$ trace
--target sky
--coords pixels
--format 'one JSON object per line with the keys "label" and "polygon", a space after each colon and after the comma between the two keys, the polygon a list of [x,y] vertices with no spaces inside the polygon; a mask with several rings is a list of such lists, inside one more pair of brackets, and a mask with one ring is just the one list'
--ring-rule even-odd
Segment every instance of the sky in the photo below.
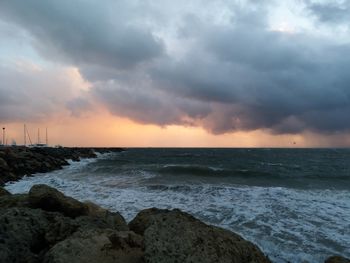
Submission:
{"label": "sky", "polygon": [[177,147],[350,147],[350,1],[292,0],[281,1],[273,0],[191,0],[74,0],[0,0],[0,125],[6,128],[6,141],[23,144],[23,123],[27,124],[28,131],[33,142],[37,141],[37,130],[41,129],[41,141],[45,139],[45,128],[49,130],[49,144],[69,146]]}

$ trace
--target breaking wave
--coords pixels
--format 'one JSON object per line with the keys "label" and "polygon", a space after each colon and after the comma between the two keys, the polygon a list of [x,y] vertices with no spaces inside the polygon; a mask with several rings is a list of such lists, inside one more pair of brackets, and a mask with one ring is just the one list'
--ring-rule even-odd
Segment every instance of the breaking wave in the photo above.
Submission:
{"label": "breaking wave", "polygon": [[[265,174],[253,174],[251,165],[246,167],[214,164],[206,165],[199,161],[195,162],[190,158],[203,158],[203,152],[191,156],[169,153],[171,160],[166,159],[161,163],[153,149],[147,154],[141,151],[131,150],[127,152],[94,160],[88,160],[78,163],[73,163],[62,170],[25,178],[18,182],[9,184],[5,187],[13,193],[27,192],[33,184],[43,183],[55,187],[66,194],[83,201],[90,200],[113,211],[120,211],[127,220],[131,220],[140,210],[151,207],[166,208],[179,208],[192,214],[205,222],[226,228],[238,233],[247,239],[255,243],[275,262],[279,263],[307,261],[311,263],[322,262],[330,255],[339,254],[350,258],[350,224],[348,219],[350,212],[350,192],[348,188],[338,187],[333,181],[332,188],[312,184],[307,188],[295,187],[295,182],[289,180],[291,173],[275,175],[270,171]],[[264,161],[265,166],[275,169],[292,167],[293,163],[286,165],[279,161]],[[307,170],[301,183],[320,181],[313,179],[309,182],[308,178],[315,175]],[[326,182],[328,176],[341,183],[343,179],[330,174],[324,176]],[[283,186],[276,186],[273,177],[284,182]],[[264,186],[256,183],[265,178]],[[302,172],[306,166],[295,164],[301,166]],[[246,179],[237,181],[236,177]],[[174,164],[176,157],[179,164]],[[345,178],[347,174],[339,174]],[[303,178],[300,174],[297,178]],[[231,163],[230,159],[225,162]]]}

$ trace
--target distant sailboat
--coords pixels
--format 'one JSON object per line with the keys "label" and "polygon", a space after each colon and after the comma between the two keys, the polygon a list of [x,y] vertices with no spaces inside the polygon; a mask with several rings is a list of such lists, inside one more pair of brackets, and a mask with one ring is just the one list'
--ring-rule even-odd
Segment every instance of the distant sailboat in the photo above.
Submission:
{"label": "distant sailboat", "polygon": [[40,137],[40,128],[38,128],[37,143],[33,144],[32,142],[29,134],[25,124],[24,125],[24,144],[26,147],[26,141],[27,135],[30,142],[31,143],[27,146],[30,147],[49,147],[48,144],[48,131],[46,127],[46,143],[42,143]]}

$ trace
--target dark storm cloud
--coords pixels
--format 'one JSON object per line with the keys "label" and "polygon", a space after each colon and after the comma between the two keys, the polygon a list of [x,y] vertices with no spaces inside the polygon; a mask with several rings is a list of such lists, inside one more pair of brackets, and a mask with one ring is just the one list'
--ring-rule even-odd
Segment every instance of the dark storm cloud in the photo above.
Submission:
{"label": "dark storm cloud", "polygon": [[206,128],[216,133],[220,133],[236,130],[252,130],[262,128],[270,129],[276,133],[297,133],[307,129],[319,132],[331,132],[349,130],[350,124],[345,120],[349,112],[350,98],[349,86],[350,82],[347,71],[350,66],[348,58],[350,54],[350,45],[338,45],[326,40],[299,34],[288,34],[259,29],[243,23],[225,27],[206,27],[196,37],[196,44],[188,55],[191,59],[175,63],[169,63],[155,70],[153,78],[159,81],[159,86],[165,88],[171,93],[201,101],[221,103],[220,110],[212,106],[212,111],[203,122]]}
{"label": "dark storm cloud", "polygon": [[320,21],[328,23],[344,23],[349,24],[350,14],[350,1],[346,0],[340,3],[336,1],[330,1],[326,3],[315,3],[310,1],[306,1],[307,5],[307,7]]}
{"label": "dark storm cloud", "polygon": [[26,1],[16,0],[4,0],[0,2],[0,14],[3,18],[16,23],[24,27],[38,39],[35,44],[41,52],[51,59],[63,59],[68,62],[76,63],[79,65],[89,64],[106,66],[116,68],[123,68],[132,66],[139,63],[147,61],[162,54],[163,47],[161,42],[155,38],[147,28],[141,28],[126,21],[128,17],[124,12],[133,10],[127,10],[127,6],[124,1],[109,1],[103,0],[98,2],[81,0],[73,1],[68,0],[52,1],[46,1],[30,0]]}
{"label": "dark storm cloud", "polygon": [[[270,1],[249,1],[245,4],[217,1],[224,5],[229,16],[225,23],[215,23],[206,16],[198,14],[208,7],[198,0],[196,9],[184,11],[175,18],[165,13],[174,7],[171,1],[158,2],[118,1],[82,1],[34,1],[5,0],[0,3],[0,16],[8,22],[14,22],[29,31],[35,39],[34,46],[47,57],[76,65],[85,79],[91,82],[89,96],[71,100],[64,105],[76,116],[91,109],[94,100],[102,103],[114,114],[127,117],[140,122],[161,125],[177,124],[184,125],[199,125],[216,134],[239,130],[269,129],[274,133],[298,133],[307,130],[325,133],[350,131],[350,123],[346,120],[350,113],[350,78],[348,73],[350,50],[349,44],[338,44],[336,40],[305,33],[272,31],[268,24],[268,10],[274,6]],[[308,8],[322,20],[335,21],[337,16],[346,18],[342,8],[348,8],[348,1],[342,6],[325,6],[308,2]],[[179,54],[173,51],[171,44],[180,50]],[[327,7],[330,12],[325,19]],[[11,102],[11,97],[7,96],[6,101]]]}
{"label": "dark storm cloud", "polygon": [[[144,87],[147,92],[143,95],[130,85],[126,89],[134,95],[127,96],[116,89],[108,91],[97,90],[100,97],[109,98],[104,102],[117,113],[125,111],[130,108],[133,113],[128,115],[132,118],[160,124],[178,123],[183,115],[190,115],[185,105],[180,112],[175,97],[179,100],[185,98],[207,106],[204,111],[196,116],[198,122],[213,133],[222,133],[237,130],[252,130],[262,128],[270,129],[276,133],[296,133],[307,129],[322,132],[347,130],[348,126],[344,120],[349,103],[348,80],[346,69],[349,65],[346,56],[350,51],[348,46],[339,46],[331,42],[301,34],[289,34],[267,30],[264,26],[264,14],[263,9],[259,8],[233,17],[229,26],[214,26],[203,23],[193,15],[185,19],[188,24],[180,28],[181,36],[196,42],[186,54],[186,58],[179,60],[165,58],[149,70],[153,86],[171,96],[173,103],[169,103],[166,97],[161,97],[157,94],[152,94],[152,89]],[[121,109],[115,99],[109,100],[113,91],[120,99],[127,98]],[[148,95],[164,102],[160,108],[159,102],[149,103]],[[137,103],[129,103],[132,96],[138,97]],[[195,24],[195,30],[191,30],[191,24]],[[152,114],[158,111],[165,114]],[[147,109],[141,108],[147,104]],[[170,112],[164,110],[164,105]],[[345,113],[339,116],[339,111]],[[142,87],[139,83],[134,86]],[[250,20],[246,17],[255,18]]]}
{"label": "dark storm cloud", "polygon": [[140,76],[136,74],[117,80],[111,80],[107,82],[97,82],[92,92],[95,97],[109,108],[111,112],[117,115],[131,118],[142,123],[151,123],[163,126],[173,124],[178,124],[193,125],[192,119],[202,118],[208,114],[210,107],[205,103],[175,96],[161,90],[153,87],[152,80],[144,76]]}

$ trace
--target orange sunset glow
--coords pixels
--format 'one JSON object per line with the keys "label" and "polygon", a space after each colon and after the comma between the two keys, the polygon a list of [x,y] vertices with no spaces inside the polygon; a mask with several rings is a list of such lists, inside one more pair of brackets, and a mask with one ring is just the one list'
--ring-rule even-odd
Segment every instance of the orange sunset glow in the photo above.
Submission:
{"label": "orange sunset glow", "polygon": [[[100,13],[106,15],[92,25],[86,15],[79,16],[68,3],[51,12],[57,12],[58,21],[51,21],[51,13],[35,14],[41,7],[4,3],[0,5],[0,125],[6,128],[6,143],[23,144],[23,124],[27,124],[31,136],[37,140],[37,129],[41,127],[42,135],[48,127],[50,145],[84,146],[170,147],[350,147],[348,116],[350,112],[349,104],[347,61],[343,61],[345,49],[339,48],[350,41],[341,26],[330,28],[307,15],[305,7],[292,1],[262,8],[262,4],[241,3],[234,7],[222,1],[204,8],[200,5],[183,3],[178,5],[169,2],[159,5],[152,3],[148,8],[148,20],[142,20],[138,14],[143,8],[122,2],[118,8],[133,13],[122,21],[109,13],[113,8],[101,7]],[[88,3],[85,8],[94,10],[93,3]],[[44,7],[50,11],[52,7],[48,2]],[[256,20],[245,20],[254,16]],[[265,10],[257,15],[257,10]]]}
{"label": "orange sunset glow", "polygon": [[38,0],[0,0],[0,262],[17,263],[27,262],[152,263],[184,262],[201,263],[241,262],[268,263],[302,262],[315,263],[350,263],[350,0]]}

